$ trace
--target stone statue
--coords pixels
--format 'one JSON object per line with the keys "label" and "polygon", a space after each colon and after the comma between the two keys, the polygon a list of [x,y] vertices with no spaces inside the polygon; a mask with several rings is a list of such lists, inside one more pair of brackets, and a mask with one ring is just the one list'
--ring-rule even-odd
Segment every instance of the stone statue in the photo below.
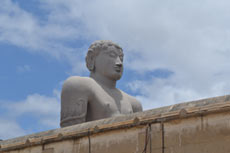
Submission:
{"label": "stone statue", "polygon": [[86,58],[86,65],[90,72],[90,77],[84,77],[74,76],[67,79],[64,83],[61,95],[61,121],[60,125],[63,127],[81,123],[115,116],[122,114],[128,114],[142,111],[142,106],[140,102],[135,99],[135,98],[116,88],[116,81],[120,79],[122,75],[123,71],[123,51],[121,47],[111,41],[99,40],[101,41],[96,41],[89,47],[88,52]]}

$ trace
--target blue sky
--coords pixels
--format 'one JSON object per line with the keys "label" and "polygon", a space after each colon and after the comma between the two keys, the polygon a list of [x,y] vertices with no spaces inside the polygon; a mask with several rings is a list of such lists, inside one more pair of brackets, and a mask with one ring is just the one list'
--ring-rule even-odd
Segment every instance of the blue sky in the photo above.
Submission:
{"label": "blue sky", "polygon": [[230,64],[229,60],[230,54],[230,9],[230,2],[226,0],[220,1],[213,0],[205,1],[190,1],[176,0],[172,1],[146,0],[141,1],[135,0],[96,0],[92,1],[74,0],[1,0],[0,11],[0,133],[0,139],[6,139],[51,129],[59,128],[60,110],[60,94],[63,81],[72,75],[85,76],[89,75],[84,59],[89,46],[93,41],[102,39],[115,41],[123,48],[125,56],[124,63],[125,70],[122,78],[118,83],[118,87],[140,100],[145,110],[192,100],[229,94],[230,88]]}

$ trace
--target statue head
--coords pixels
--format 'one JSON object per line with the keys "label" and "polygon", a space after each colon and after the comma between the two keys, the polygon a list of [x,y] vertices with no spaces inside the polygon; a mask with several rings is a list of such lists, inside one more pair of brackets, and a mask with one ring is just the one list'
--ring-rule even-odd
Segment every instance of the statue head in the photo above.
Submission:
{"label": "statue head", "polygon": [[90,72],[93,73],[98,73],[110,79],[114,80],[118,80],[121,78],[123,71],[123,51],[121,47],[111,41],[107,40],[98,40],[100,41],[96,41],[91,44],[88,50],[86,58],[86,65]]}

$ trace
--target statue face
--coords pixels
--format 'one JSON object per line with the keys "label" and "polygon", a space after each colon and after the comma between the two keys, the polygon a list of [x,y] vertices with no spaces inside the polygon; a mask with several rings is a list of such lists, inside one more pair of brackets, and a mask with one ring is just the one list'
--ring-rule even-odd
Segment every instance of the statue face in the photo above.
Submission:
{"label": "statue face", "polygon": [[107,49],[100,52],[99,55],[96,56],[95,63],[95,73],[99,73],[100,75],[104,76],[109,79],[112,80],[118,80],[121,78],[123,71],[123,52],[119,49],[113,46],[111,46],[107,48]]}

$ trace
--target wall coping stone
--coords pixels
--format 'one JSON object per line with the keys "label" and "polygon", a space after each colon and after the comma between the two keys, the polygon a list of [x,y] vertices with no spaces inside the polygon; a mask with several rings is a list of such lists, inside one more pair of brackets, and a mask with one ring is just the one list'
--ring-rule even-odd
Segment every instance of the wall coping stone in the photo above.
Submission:
{"label": "wall coping stone", "polygon": [[149,110],[142,112],[126,115],[122,115],[115,117],[98,120],[61,128],[56,129],[42,132],[24,136],[6,140],[0,141],[0,152],[5,151],[13,150],[30,146],[47,144],[52,142],[81,137],[88,136],[89,134],[93,134],[122,128],[128,128],[136,126],[139,126],[156,123],[166,122],[169,120],[207,114],[208,113],[213,113],[226,111],[230,111],[230,95],[223,96],[205,99],[182,103],[177,104]]}

